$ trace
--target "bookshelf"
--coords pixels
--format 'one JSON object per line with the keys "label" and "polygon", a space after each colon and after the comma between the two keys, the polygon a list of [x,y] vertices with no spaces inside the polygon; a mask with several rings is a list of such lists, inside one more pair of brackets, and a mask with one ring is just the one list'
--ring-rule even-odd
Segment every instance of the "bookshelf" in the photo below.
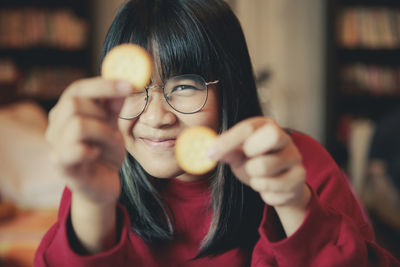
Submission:
{"label": "bookshelf", "polygon": [[343,169],[348,170],[349,160],[349,139],[352,123],[357,120],[368,120],[375,124],[387,114],[400,107],[400,1],[396,0],[328,0],[327,5],[327,76],[326,108],[327,112],[326,129],[326,147]]}
{"label": "bookshelf", "polygon": [[3,0],[0,4],[0,106],[23,99],[35,100],[47,110],[52,107],[63,90],[74,80],[92,75],[91,44],[92,10],[91,1],[69,0],[18,0]]}

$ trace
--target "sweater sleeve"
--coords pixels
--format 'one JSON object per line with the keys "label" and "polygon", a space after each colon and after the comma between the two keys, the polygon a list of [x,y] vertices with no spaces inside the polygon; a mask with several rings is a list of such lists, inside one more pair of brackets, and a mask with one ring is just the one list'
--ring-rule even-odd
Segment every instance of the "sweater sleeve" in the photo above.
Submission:
{"label": "sweater sleeve", "polygon": [[304,164],[307,174],[307,183],[311,190],[312,194],[305,219],[297,231],[287,238],[280,239],[276,233],[281,229],[279,219],[273,208],[266,206],[264,210],[263,218],[259,228],[260,238],[253,251],[251,267],[274,266],[322,266],[326,267],[333,266],[400,266],[399,262],[391,255],[375,243],[372,229],[363,209],[351,188],[346,178],[326,150],[313,139],[302,134],[294,132],[292,137],[302,155]]}
{"label": "sweater sleeve", "polygon": [[130,245],[128,235],[130,227],[129,218],[125,209],[122,205],[119,204],[117,211],[121,219],[119,220],[121,224],[121,235],[117,244],[112,248],[103,252],[91,255],[81,255],[76,253],[71,247],[68,235],[68,224],[70,214],[71,196],[71,192],[65,188],[61,201],[58,214],[58,220],[48,231],[43,238],[36,252],[34,262],[34,267],[49,267],[53,266],[62,267],[72,266],[77,267],[89,267],[93,266],[97,267],[122,266],[127,266],[128,251],[130,250]]}

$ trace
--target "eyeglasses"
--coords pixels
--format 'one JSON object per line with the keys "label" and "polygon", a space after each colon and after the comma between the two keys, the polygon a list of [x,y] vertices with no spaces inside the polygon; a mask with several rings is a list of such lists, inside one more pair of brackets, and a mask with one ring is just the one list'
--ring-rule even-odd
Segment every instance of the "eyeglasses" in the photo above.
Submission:
{"label": "eyeglasses", "polygon": [[202,76],[194,74],[186,74],[169,78],[163,86],[159,86],[157,85],[146,87],[144,91],[134,93],[127,97],[119,117],[126,120],[133,119],[142,114],[149,102],[149,90],[152,89],[159,88],[163,89],[163,95],[165,100],[171,108],[180,113],[187,114],[195,113],[201,110],[204,106],[208,97],[208,85],[217,84],[219,80],[208,82],[206,82]]}

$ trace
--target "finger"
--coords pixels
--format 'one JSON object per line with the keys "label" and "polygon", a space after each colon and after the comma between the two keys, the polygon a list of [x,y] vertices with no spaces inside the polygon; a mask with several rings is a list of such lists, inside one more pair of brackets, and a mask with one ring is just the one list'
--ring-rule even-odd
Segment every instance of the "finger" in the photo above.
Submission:
{"label": "finger", "polygon": [[105,98],[112,98],[116,97],[118,98],[127,96],[133,92],[133,88],[130,83],[125,81],[107,80],[100,77],[96,77],[94,78],[83,79],[73,83],[69,87],[65,92],[62,97],[79,96],[77,97],[101,99]]}
{"label": "finger", "polygon": [[123,105],[125,101],[125,97],[114,97],[116,98],[106,99],[104,100],[103,105],[105,106],[106,110],[110,112],[112,114],[119,115]]}
{"label": "finger", "polygon": [[62,96],[61,99],[66,98],[84,98],[92,100],[98,106],[104,110],[108,114],[110,119],[116,127],[116,119],[119,115],[125,99],[125,97],[129,96],[134,90],[131,84],[125,81],[119,81],[107,80],[100,77],[96,77],[94,78],[84,79],[76,82],[71,85]]}
{"label": "finger", "polygon": [[119,98],[115,98],[107,99],[103,99],[98,102],[98,104],[102,106],[107,112],[108,114],[108,121],[113,129],[118,129],[118,121],[121,111],[122,108],[125,102],[125,98]]}
{"label": "finger", "polygon": [[85,143],[78,143],[62,147],[58,147],[58,151],[54,151],[51,155],[51,159],[55,164],[64,168],[68,169],[79,164],[95,161],[94,160],[100,156],[101,151],[98,147],[92,146]]}
{"label": "finger", "polygon": [[[46,140],[51,144],[56,144],[60,142],[62,136],[77,130],[80,126],[75,124],[79,124],[78,123],[77,118],[84,116],[88,118],[92,116],[93,119],[104,119],[108,116],[103,110],[97,107],[88,99],[81,99],[73,97],[66,100],[59,101],[56,107],[51,110],[49,116],[49,124],[45,134]],[[71,120],[76,122],[73,124],[74,128],[68,127],[70,126],[66,124],[71,124]]]}
{"label": "finger", "polygon": [[[302,192],[306,186],[305,179],[306,173],[303,166],[300,163],[279,178],[270,178],[271,184],[264,188],[261,188],[262,184],[256,185],[254,182],[253,186],[258,189],[257,190],[260,194],[263,200],[268,204],[275,207],[283,205],[294,204],[299,204],[302,200],[303,196]],[[283,181],[280,185],[279,181]]]}
{"label": "finger", "polygon": [[256,117],[240,122],[230,129],[223,133],[217,138],[215,142],[211,147],[209,153],[210,158],[217,160],[224,160],[224,157],[230,153],[231,151],[239,149],[247,138],[254,132],[254,130],[267,123],[267,119],[263,117]]}
{"label": "finger", "polygon": [[[68,87],[65,92],[60,98],[56,106],[50,111],[49,118],[50,127],[53,123],[56,130],[58,125],[63,125],[70,116],[74,115],[92,116],[100,119],[104,119],[111,117],[114,122],[116,117],[117,117],[124,102],[124,98],[130,94],[133,89],[130,84],[122,81],[110,81],[97,77],[77,81]],[[49,136],[52,135],[50,130]]]}
{"label": "finger", "polygon": [[[67,129],[65,126],[68,121],[73,117],[89,117],[109,123],[112,129],[118,129],[117,120],[121,108],[124,102],[124,98],[102,99],[102,102],[87,98],[82,98],[74,96],[70,97],[65,97],[59,101],[55,107],[49,112],[49,125],[46,134],[46,139],[51,142],[57,142],[61,134]],[[107,111],[112,109],[112,112]]]}
{"label": "finger", "polygon": [[301,163],[301,156],[297,151],[290,147],[286,147],[286,148],[274,153],[255,157],[248,160],[245,165],[246,173],[250,176],[276,176],[284,172],[293,166],[297,164]]}
{"label": "finger", "polygon": [[284,188],[283,183],[281,180],[276,179],[272,177],[251,177],[249,180],[249,186],[254,190],[257,192],[264,193],[269,192],[273,192],[277,193],[278,192],[282,192],[282,188]]}
{"label": "finger", "polygon": [[100,145],[106,147],[112,147],[116,145],[116,141],[120,142],[120,134],[118,130],[115,130],[109,126],[109,124],[103,121],[94,119],[89,117],[82,117],[74,116],[66,123],[65,128],[69,131],[64,131],[62,136],[65,143],[69,143],[71,144],[75,143],[86,142],[90,144],[95,144]]}
{"label": "finger", "polygon": [[265,124],[259,128],[244,142],[243,146],[243,150],[247,157],[252,157],[266,153],[278,151],[282,149],[290,142],[290,138],[276,123],[271,121],[271,122]]}
{"label": "finger", "polygon": [[234,168],[238,167],[244,163],[247,159],[243,152],[240,148],[235,148],[237,149],[234,149],[225,154],[223,158],[220,161],[224,162],[230,165],[231,165],[232,168]]}
{"label": "finger", "polygon": [[264,202],[271,206],[276,207],[287,205],[290,203],[296,202],[296,194],[293,192],[284,192],[286,193],[280,192],[276,192],[268,191],[260,194],[262,199],[265,201]]}
{"label": "finger", "polygon": [[74,97],[65,98],[59,101],[55,107],[49,112],[49,123],[51,123],[63,125],[68,119],[74,115],[80,115],[89,117],[90,116],[102,120],[107,120],[109,116],[105,109],[100,106],[97,102],[92,99],[86,98],[81,98],[73,96]]}
{"label": "finger", "polygon": [[[75,117],[64,126],[69,130],[64,132],[64,135],[60,137],[60,141],[53,144],[53,149],[57,155],[62,155],[66,152],[66,156],[60,156],[61,162],[64,162],[65,168],[75,165],[80,165],[88,161],[81,158],[85,155],[78,150],[73,148],[80,144],[84,144],[90,147],[96,147],[101,152],[99,157],[97,159],[112,166],[119,168],[125,155],[125,148],[122,135],[118,130],[114,130],[102,121],[91,119],[93,118]],[[70,151],[70,146],[73,150]]]}
{"label": "finger", "polygon": [[300,164],[294,166],[286,171],[276,176],[262,177],[251,177],[249,180],[249,186],[258,192],[263,193],[283,193],[292,192],[296,193],[296,191],[300,189],[305,182],[305,175],[306,175],[304,167]]}

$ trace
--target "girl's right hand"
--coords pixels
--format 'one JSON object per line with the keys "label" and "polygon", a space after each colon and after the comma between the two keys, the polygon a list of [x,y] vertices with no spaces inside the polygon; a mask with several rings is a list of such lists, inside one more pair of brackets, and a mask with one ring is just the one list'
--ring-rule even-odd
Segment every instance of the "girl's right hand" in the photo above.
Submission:
{"label": "girl's right hand", "polygon": [[46,134],[46,140],[50,145],[55,163],[61,175],[65,178],[66,184],[75,196],[97,206],[102,205],[109,205],[116,202],[120,193],[119,171],[126,152],[123,139],[117,125],[118,116],[126,96],[133,91],[130,83],[105,80],[99,77],[76,81],[67,88],[54,108],[49,113],[49,124]]}

